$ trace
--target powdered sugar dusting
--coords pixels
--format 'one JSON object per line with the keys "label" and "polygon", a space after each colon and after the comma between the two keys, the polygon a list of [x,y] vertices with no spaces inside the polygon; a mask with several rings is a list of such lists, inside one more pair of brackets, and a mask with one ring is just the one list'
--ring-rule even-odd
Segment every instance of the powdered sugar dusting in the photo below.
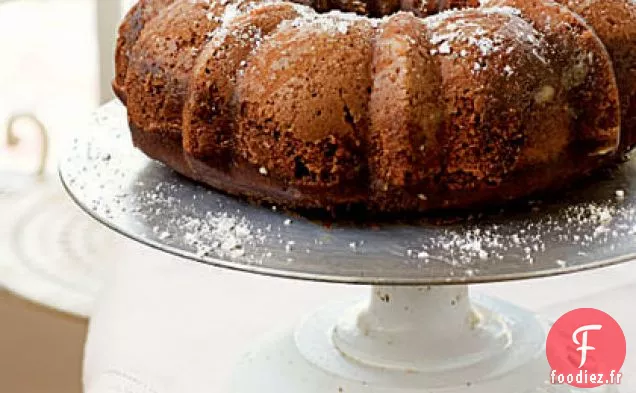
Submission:
{"label": "powdered sugar dusting", "polygon": [[[487,8],[458,11],[454,10],[443,12],[423,20],[432,34],[430,41],[434,47],[430,50],[431,55],[450,56],[457,58],[471,57],[475,59],[471,71],[476,74],[490,67],[489,61],[492,57],[497,59],[496,64],[501,63],[501,55],[509,55],[519,47],[531,53],[545,63],[544,53],[546,46],[543,35],[521,18],[519,10],[511,7],[493,7]],[[510,77],[515,73],[514,64],[508,63],[499,71]]]}
{"label": "powdered sugar dusting", "polygon": [[[430,255],[426,260],[438,259],[455,266],[470,265],[478,259],[486,259],[493,261],[513,258],[531,264],[544,255],[549,244],[561,244],[560,247],[573,247],[578,249],[579,256],[587,250],[593,250],[622,238],[633,238],[636,233],[636,208],[629,206],[623,206],[608,200],[602,203],[581,203],[564,208],[556,214],[543,214],[538,206],[531,210],[540,218],[521,221],[513,230],[498,224],[476,224],[465,230],[444,230],[439,235],[428,238],[420,248],[408,250],[406,256],[425,251]],[[567,265],[563,258],[554,261],[561,265]],[[570,255],[573,259],[578,255]]]}
{"label": "powdered sugar dusting", "polygon": [[315,12],[312,8],[296,4],[295,9],[299,11],[299,17],[292,20],[283,21],[280,25],[280,29],[296,28],[305,31],[317,31],[331,35],[342,35],[347,34],[352,27],[357,23],[364,23],[372,25],[376,25],[380,23],[378,20],[371,19],[352,13],[343,12],[335,10],[325,13],[320,14]]}
{"label": "powdered sugar dusting", "polygon": [[264,240],[264,235],[255,233],[247,218],[236,215],[232,215],[226,212],[219,213],[209,213],[205,219],[190,218],[186,218],[179,225],[185,231],[184,238],[185,243],[196,248],[197,254],[201,256],[210,255],[235,258],[245,255],[245,245]]}

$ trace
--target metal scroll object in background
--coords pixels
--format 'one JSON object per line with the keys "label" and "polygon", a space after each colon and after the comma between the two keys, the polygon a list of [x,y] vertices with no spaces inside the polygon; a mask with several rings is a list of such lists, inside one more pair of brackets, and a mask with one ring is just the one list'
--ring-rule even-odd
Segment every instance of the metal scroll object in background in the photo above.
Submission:
{"label": "metal scroll object in background", "polygon": [[25,113],[21,114],[15,114],[10,117],[7,124],[6,135],[6,142],[10,148],[19,144],[20,140],[16,133],[16,124],[22,120],[27,120],[33,123],[38,130],[40,136],[41,146],[38,167],[36,171],[36,176],[41,179],[44,175],[46,168],[49,152],[49,139],[47,130],[43,123],[34,115],[29,113]]}
{"label": "metal scroll object in background", "polygon": [[49,139],[47,130],[43,123],[34,115],[25,113],[12,115],[8,120],[5,131],[6,139],[6,145],[10,148],[16,147],[20,142],[16,129],[18,123],[24,120],[29,121],[35,125],[38,130],[41,148],[40,148],[38,165],[33,175],[26,175],[0,168],[0,198],[4,198],[13,196],[17,194],[27,193],[43,181],[49,153]]}

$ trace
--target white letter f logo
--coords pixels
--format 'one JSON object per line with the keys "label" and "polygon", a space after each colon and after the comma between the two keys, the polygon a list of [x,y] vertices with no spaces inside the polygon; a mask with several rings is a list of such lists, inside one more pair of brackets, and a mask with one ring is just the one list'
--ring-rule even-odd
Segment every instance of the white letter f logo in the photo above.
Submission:
{"label": "white letter f logo", "polygon": [[[602,325],[586,325],[588,326],[583,326],[578,329],[573,333],[572,338],[573,342],[577,345],[581,345],[576,350],[581,352],[581,363],[578,368],[582,368],[585,364],[587,360],[587,352],[591,350],[595,350],[596,348],[587,345],[588,343],[588,331],[595,330],[597,331],[602,329]],[[578,337],[579,333],[582,333],[582,339],[579,343]]]}

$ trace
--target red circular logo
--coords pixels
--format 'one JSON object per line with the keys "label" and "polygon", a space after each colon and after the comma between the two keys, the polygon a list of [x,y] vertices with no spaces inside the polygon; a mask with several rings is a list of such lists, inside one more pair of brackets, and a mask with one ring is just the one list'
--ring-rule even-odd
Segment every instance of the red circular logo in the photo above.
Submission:
{"label": "red circular logo", "polygon": [[546,347],[547,357],[552,370],[550,379],[553,384],[567,384],[574,387],[583,388],[592,388],[607,384],[620,384],[621,376],[620,372],[626,357],[626,342],[624,333],[618,323],[608,314],[600,310],[589,308],[583,308],[568,312],[556,321],[548,334]]}

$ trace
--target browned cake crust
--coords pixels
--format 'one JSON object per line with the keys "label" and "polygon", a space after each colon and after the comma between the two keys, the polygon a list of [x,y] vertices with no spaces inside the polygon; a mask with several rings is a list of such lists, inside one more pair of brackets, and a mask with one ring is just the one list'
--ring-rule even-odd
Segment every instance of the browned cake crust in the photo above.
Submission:
{"label": "browned cake crust", "polygon": [[622,117],[621,152],[626,152],[632,149],[636,144],[636,2],[628,0],[557,0],[583,17],[594,30],[606,46],[611,57],[620,91]]}
{"label": "browned cake crust", "polygon": [[[128,15],[121,28],[117,52],[117,77],[113,84],[118,95],[126,102],[134,145],[184,175],[233,194],[296,208],[335,209],[342,206],[362,205],[374,212],[419,212],[443,208],[467,208],[498,203],[563,186],[614,160],[636,142],[634,96],[636,43],[629,27],[619,31],[607,12],[627,18],[636,26],[636,14],[629,0],[596,1],[562,1],[567,7],[547,0],[481,0],[373,1],[308,0],[302,5],[279,1],[249,0],[141,0]],[[319,14],[333,8],[352,12]],[[354,14],[375,15],[396,14],[380,19]]]}
{"label": "browned cake crust", "polygon": [[140,0],[129,11],[120,27],[115,56],[116,72],[113,88],[118,97],[124,102],[126,101],[125,89],[124,87],[130,58],[132,49],[138,39],[141,32],[144,28],[146,23],[155,17],[161,10],[175,0]]}

